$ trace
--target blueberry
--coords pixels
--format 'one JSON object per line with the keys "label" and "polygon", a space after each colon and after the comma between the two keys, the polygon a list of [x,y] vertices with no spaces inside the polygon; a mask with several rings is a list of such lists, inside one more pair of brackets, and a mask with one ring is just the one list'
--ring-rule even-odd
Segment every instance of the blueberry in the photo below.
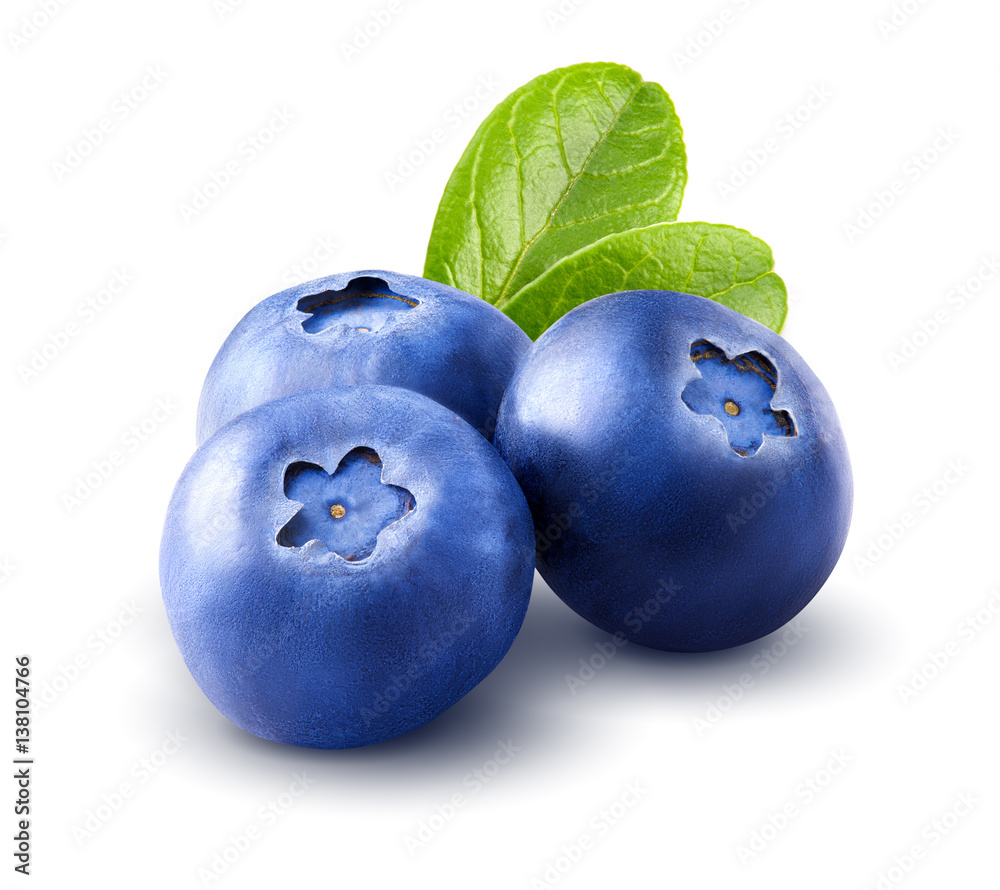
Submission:
{"label": "blueberry", "polygon": [[490,443],[454,413],[418,393],[391,387],[361,385],[295,395],[251,409],[220,429],[197,450],[177,484],[167,514],[160,551],[161,589],[173,633],[192,675],[211,702],[231,721],[262,738],[308,747],[343,748],[377,742],[414,729],[450,707],[492,671],[509,648],[525,614],[533,576],[534,544],[530,513],[515,479]]}
{"label": "blueberry", "polygon": [[833,404],[818,378],[782,337],[720,304],[700,297],[664,291],[635,291],[609,295],[583,303],[555,323],[533,346],[512,379],[500,407],[495,442],[525,492],[535,523],[538,571],[559,597],[593,624],[646,646],[677,651],[713,650],[750,642],[794,618],[824,584],[843,550],[851,516],[853,485],[846,445]]}
{"label": "blueberry", "polygon": [[431,280],[380,270],[337,274],[302,284],[269,297],[251,309],[230,334],[212,363],[203,387],[198,409],[197,436],[200,444],[231,418],[260,404],[298,392],[361,383],[392,385],[422,393],[451,409],[491,440],[498,406],[506,384],[531,341],[512,320],[484,300]]}

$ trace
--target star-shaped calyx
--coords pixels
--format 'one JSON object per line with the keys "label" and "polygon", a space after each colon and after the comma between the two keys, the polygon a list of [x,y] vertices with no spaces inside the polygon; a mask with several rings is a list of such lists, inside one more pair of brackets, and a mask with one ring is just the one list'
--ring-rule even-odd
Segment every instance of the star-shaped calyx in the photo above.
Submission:
{"label": "star-shaped calyx", "polygon": [[385,281],[374,277],[363,276],[350,280],[345,288],[310,295],[299,300],[295,307],[308,316],[301,322],[305,333],[318,334],[336,326],[366,334],[378,331],[394,316],[419,305],[418,301],[393,292]]}
{"label": "star-shaped calyx", "polygon": [[318,540],[330,551],[349,561],[365,560],[374,550],[379,533],[414,509],[416,500],[407,489],[382,482],[382,463],[377,453],[370,448],[359,447],[349,451],[332,474],[322,467],[308,462],[294,462],[285,471],[284,486],[285,496],[290,500],[301,503],[301,507],[278,533],[277,540],[282,547],[300,547],[313,540]]}
{"label": "star-shaped calyx", "polygon": [[729,360],[723,350],[706,340],[699,340],[691,345],[690,356],[701,374],[684,388],[681,397],[688,408],[697,413],[713,416],[722,422],[733,450],[740,456],[752,456],[763,443],[764,436],[796,436],[795,426],[789,412],[771,409],[771,400],[777,388],[777,371],[774,365],[759,352],[747,352]]}

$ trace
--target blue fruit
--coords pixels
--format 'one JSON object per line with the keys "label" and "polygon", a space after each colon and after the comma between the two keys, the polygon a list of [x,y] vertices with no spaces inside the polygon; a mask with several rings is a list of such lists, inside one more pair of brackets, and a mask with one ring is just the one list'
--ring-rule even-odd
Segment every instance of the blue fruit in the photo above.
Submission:
{"label": "blue fruit", "polygon": [[513,476],[489,442],[451,411],[423,396],[403,389],[365,385],[296,395],[252,409],[221,429],[198,449],[177,483],[166,518],[159,557],[162,593],[174,636],[191,673],[208,698],[232,722],[262,738],[308,747],[343,748],[378,742],[416,728],[457,702],[495,667],[511,645],[525,614],[533,576],[534,542],[529,510]]}
{"label": "blue fruit", "polygon": [[632,291],[596,298],[573,309],[538,339],[511,380],[499,412],[495,443],[524,490],[535,521],[538,570],[553,590],[578,613],[601,628],[647,646],[678,651],[714,650],[748,642],[775,630],[798,613],[824,584],[843,550],[851,516],[853,488],[847,449],[833,404],[819,380],[784,339],[763,326],[719,304],[697,296],[661,291]]}
{"label": "blue fruit", "polygon": [[419,392],[450,408],[488,438],[492,438],[498,405],[511,374],[532,341],[504,314],[481,299],[437,282],[381,270],[336,274],[302,284],[269,297],[251,309],[231,333],[215,358],[203,386],[198,410],[197,435],[200,444],[230,419],[260,404],[302,391],[361,383],[392,385]]}

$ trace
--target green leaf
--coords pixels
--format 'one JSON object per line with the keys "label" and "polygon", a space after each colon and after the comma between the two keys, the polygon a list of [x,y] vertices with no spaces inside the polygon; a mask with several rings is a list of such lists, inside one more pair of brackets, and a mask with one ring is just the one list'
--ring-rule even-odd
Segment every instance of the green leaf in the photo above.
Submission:
{"label": "green leaf", "polygon": [[780,332],[787,312],[787,292],[782,279],[773,272],[774,262],[770,247],[743,229],[700,222],[663,223],[610,235],[567,256],[522,289],[502,309],[534,340],[561,315],[588,299],[622,290],[655,289],[684,292],[713,299]]}
{"label": "green leaf", "polygon": [[680,123],[668,95],[659,84],[646,82],[632,69],[611,63],[589,63],[558,69],[529,82],[502,101],[479,128],[458,163],[446,187],[431,234],[423,276],[478,295],[501,309],[524,287],[568,254],[612,233],[676,219],[686,181],[686,158]]}

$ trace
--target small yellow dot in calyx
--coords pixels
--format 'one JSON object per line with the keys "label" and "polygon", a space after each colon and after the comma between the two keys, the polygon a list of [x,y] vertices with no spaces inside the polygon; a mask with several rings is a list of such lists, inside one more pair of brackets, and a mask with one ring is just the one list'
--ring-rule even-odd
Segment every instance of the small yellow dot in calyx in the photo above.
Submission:
{"label": "small yellow dot in calyx", "polygon": [[740,408],[738,404],[731,399],[726,399],[724,406],[726,413],[732,416],[737,416],[740,412]]}
{"label": "small yellow dot in calyx", "polygon": [[343,505],[339,504],[333,504],[330,508],[330,514],[334,519],[338,519],[342,518],[346,515],[346,511]]}

